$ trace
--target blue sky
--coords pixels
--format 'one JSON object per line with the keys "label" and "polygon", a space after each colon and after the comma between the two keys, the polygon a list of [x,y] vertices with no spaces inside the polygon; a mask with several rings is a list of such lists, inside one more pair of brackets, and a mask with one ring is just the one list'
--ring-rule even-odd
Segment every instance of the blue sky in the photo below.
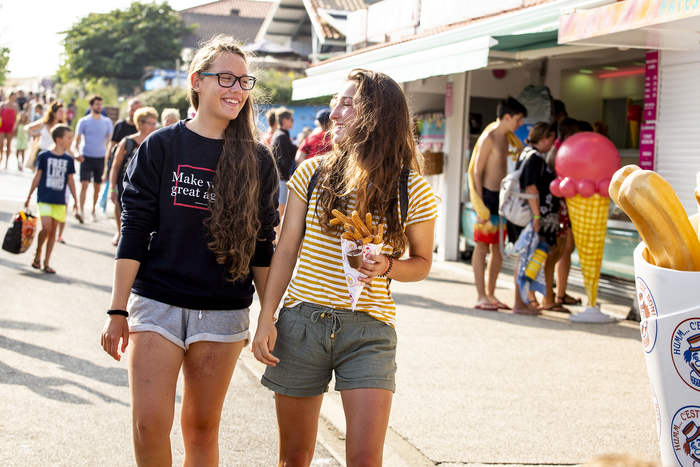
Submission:
{"label": "blue sky", "polygon": [[[0,0],[0,45],[10,47],[9,76],[17,78],[52,75],[59,66],[62,49],[60,32],[67,29],[80,18],[92,12],[103,12],[126,7],[134,0]],[[212,0],[169,0],[168,2],[174,9],[179,10],[209,2]]]}

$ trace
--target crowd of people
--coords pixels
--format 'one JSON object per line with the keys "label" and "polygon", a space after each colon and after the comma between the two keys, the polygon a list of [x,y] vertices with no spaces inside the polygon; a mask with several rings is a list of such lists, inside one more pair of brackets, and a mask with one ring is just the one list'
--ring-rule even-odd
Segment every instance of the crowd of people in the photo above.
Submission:
{"label": "crowd of people", "polygon": [[[329,131],[331,124],[330,116],[332,111],[328,108],[319,110],[315,117],[315,128],[312,130],[305,126],[294,141],[290,132],[294,122],[293,111],[284,107],[269,109],[265,114],[268,125],[267,131],[263,132],[260,138],[263,143],[271,150],[277,165],[279,176],[279,184],[278,211],[281,219],[283,219],[289,193],[287,183],[297,167],[305,160],[328,153],[331,149],[331,139]],[[279,227],[276,233],[279,234]]]}
{"label": "crowd of people", "polygon": [[[75,133],[71,126],[77,110],[74,98],[67,105],[51,96],[31,92],[26,95],[22,90],[5,93],[0,90],[0,164],[4,158],[4,169],[8,168],[13,146],[19,172],[27,169],[36,172],[30,194],[36,190],[41,227],[32,267],[51,273],[56,271],[49,265],[54,243],[65,243],[63,235],[65,229],[66,207],[73,199],[73,214],[80,223],[85,222],[84,207],[91,182],[93,187],[91,214],[93,222],[98,220],[97,204],[105,210],[108,196],[114,202],[117,231],[112,241],[116,246],[119,236],[119,205],[117,195],[126,166],[138,147],[128,142],[127,137],[139,143],[158,126],[158,115],[152,106],[140,115],[134,115],[142,105],[136,98],[128,102],[128,116],[114,125],[104,113],[102,97],[96,95],[90,99],[87,114],[76,123]],[[167,107],[161,114],[161,126],[169,126],[180,120],[179,110]],[[79,190],[68,190],[75,182],[72,176],[78,161]],[[42,249],[45,253],[43,267],[40,262]],[[66,158],[70,158],[71,164],[65,164]],[[116,155],[117,163],[111,171]],[[139,129],[141,123],[147,128]]]}
{"label": "crowd of people", "polygon": [[605,126],[597,122],[595,128],[588,123],[570,118],[562,101],[554,100],[552,120],[535,123],[530,130],[524,146],[516,156],[515,170],[520,171],[519,184],[532,212],[532,228],[542,243],[546,258],[543,266],[545,283],[540,303],[533,288],[528,291],[526,300],[521,296],[520,288],[524,266],[529,259],[526,255],[521,255],[515,271],[515,286],[514,303],[512,307],[495,296],[496,282],[502,266],[503,235],[510,243],[516,243],[523,231],[522,227],[505,220],[499,213],[501,183],[507,174],[507,160],[515,132],[527,116],[527,108],[510,96],[498,104],[497,121],[488,126],[480,136],[474,149],[470,182],[472,204],[476,198],[485,208],[481,211],[477,209],[477,224],[474,229],[475,246],[472,262],[478,296],[475,309],[495,311],[501,309],[520,314],[537,315],[543,310],[571,313],[566,306],[580,304],[581,300],[573,297],[567,293],[568,278],[571,267],[571,256],[575,245],[566,203],[553,195],[550,190],[550,183],[556,178],[555,165],[557,150],[567,138],[580,131],[605,132]]}
{"label": "crowd of people", "polygon": [[[25,94],[24,90],[12,91],[5,95],[4,91],[0,89],[0,165],[4,161],[4,168],[7,169],[11,155],[13,138],[15,140],[15,156],[17,160],[17,166],[20,171],[24,169],[25,152],[29,149],[30,138],[26,130],[26,125],[41,119],[45,116],[44,109],[55,102],[55,97],[32,92]],[[74,115],[75,111],[75,105],[74,100],[69,107],[67,116]]]}

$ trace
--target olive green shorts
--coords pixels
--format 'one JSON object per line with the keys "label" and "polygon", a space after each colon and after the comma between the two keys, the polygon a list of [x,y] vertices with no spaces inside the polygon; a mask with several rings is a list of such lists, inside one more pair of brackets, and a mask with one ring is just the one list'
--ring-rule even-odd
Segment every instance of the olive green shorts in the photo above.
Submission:
{"label": "olive green shorts", "polygon": [[275,367],[267,367],[261,381],[263,385],[277,393],[294,397],[312,397],[326,392],[333,373],[335,373],[335,391],[363,388],[378,388],[395,391],[396,364],[395,360],[397,339],[394,328],[362,312],[338,310],[315,304],[304,302],[293,307],[281,309],[276,325],[279,334],[272,353],[281,360]]}

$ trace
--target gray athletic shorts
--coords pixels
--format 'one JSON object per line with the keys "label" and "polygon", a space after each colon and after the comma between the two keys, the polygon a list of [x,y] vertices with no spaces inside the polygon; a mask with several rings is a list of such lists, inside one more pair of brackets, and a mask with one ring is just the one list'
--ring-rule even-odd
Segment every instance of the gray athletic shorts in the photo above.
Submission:
{"label": "gray athletic shorts", "polygon": [[173,306],[131,293],[127,307],[130,332],[140,332],[149,331],[157,333],[185,350],[193,343],[201,341],[231,343],[249,339],[249,309],[231,310],[196,310]]}
{"label": "gray athletic shorts", "polygon": [[279,204],[286,204],[288,199],[289,189],[287,185],[287,181],[281,180],[279,185],[279,189],[278,200]]}
{"label": "gray athletic shorts", "polygon": [[335,387],[337,391],[362,388],[380,388],[395,392],[396,354],[396,334],[394,328],[362,312],[339,310],[305,302],[291,308],[283,308],[276,323],[278,334],[273,353],[281,361],[274,367],[267,367],[261,381],[263,385],[277,393],[294,397],[312,397],[326,392],[333,372],[336,380]]}

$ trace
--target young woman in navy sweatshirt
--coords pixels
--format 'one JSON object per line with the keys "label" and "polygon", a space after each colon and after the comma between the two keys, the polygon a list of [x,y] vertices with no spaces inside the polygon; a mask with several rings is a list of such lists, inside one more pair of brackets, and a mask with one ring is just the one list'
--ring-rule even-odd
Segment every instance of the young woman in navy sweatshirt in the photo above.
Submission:
{"label": "young woman in navy sweatshirt", "polygon": [[122,201],[122,235],[117,249],[112,297],[107,322],[100,338],[103,349],[118,361],[129,344],[128,367],[132,404],[133,436],[136,461],[140,465],[171,465],[170,431],[173,423],[176,385],[180,368],[184,377],[181,422],[185,448],[185,465],[216,465],[218,461],[218,427],[224,399],[238,357],[249,337],[248,311],[255,288],[262,295],[273,251],[274,227],[278,224],[277,205],[278,176],[270,152],[255,140],[254,105],[249,93],[256,81],[249,74],[245,55],[231,37],[218,36],[202,46],[191,63],[188,82],[190,99],[197,116],[152,133],[141,145],[126,171]]}

